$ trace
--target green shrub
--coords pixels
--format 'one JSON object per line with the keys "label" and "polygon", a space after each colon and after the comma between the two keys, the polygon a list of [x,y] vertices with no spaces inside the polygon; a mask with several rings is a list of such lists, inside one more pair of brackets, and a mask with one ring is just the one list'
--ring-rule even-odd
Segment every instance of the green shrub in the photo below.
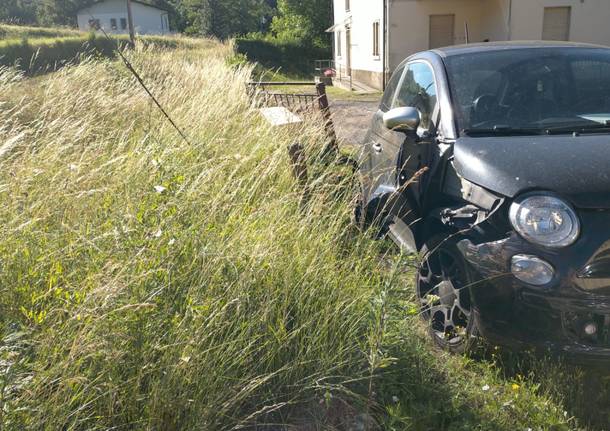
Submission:
{"label": "green shrub", "polygon": [[297,41],[282,41],[277,39],[261,37],[260,35],[251,35],[250,37],[238,38],[235,42],[235,49],[237,53],[246,55],[248,60],[259,63],[265,67],[272,68],[282,68],[285,72],[300,74],[304,73],[309,74],[313,72],[313,62],[317,59],[326,59],[331,58],[331,52],[329,48],[316,46],[312,44],[307,44]]}
{"label": "green shrub", "polygon": [[9,66],[14,66],[28,74],[32,74],[56,69],[68,63],[77,61],[80,56],[88,54],[107,56],[112,56],[116,47],[124,45],[128,40],[111,40],[90,36],[82,37],[55,38],[11,40],[0,42],[0,65]]}
{"label": "green shrub", "polygon": [[[127,35],[114,36],[110,39],[90,33],[77,37],[28,39],[24,37],[20,40],[14,39],[0,42],[0,66],[14,66],[28,74],[35,74],[58,69],[66,64],[78,62],[82,56],[91,56],[114,57],[117,49],[123,49],[129,42]],[[164,48],[176,48],[180,45],[188,46],[190,42],[177,38],[171,38],[159,36],[146,36],[138,39],[146,45],[153,45]]]}
{"label": "green shrub", "polygon": [[84,33],[78,30],[69,28],[63,28],[59,27],[55,28],[42,27],[24,26],[4,24],[0,24],[0,39],[4,40],[11,39],[20,39],[25,37],[29,39],[38,38],[76,37],[85,35]]}

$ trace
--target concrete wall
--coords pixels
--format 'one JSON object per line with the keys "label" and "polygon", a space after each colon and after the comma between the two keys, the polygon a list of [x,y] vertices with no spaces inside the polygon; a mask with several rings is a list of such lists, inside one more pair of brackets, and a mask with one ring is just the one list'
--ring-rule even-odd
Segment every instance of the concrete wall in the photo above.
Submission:
{"label": "concrete wall", "polygon": [[[454,44],[465,43],[465,34],[464,23],[468,22],[470,42],[514,40],[541,40],[545,7],[571,6],[570,37],[571,41],[610,45],[610,0],[512,0],[512,13],[510,8],[511,0],[389,0],[389,58],[388,63],[390,71],[394,70],[405,58],[414,53],[429,49],[430,15],[455,14]],[[378,88],[382,81],[383,65],[383,54],[379,60],[372,57],[372,23],[378,19],[383,27],[383,0],[351,0],[351,13],[345,13],[345,0],[334,0],[335,23],[340,23],[351,18],[352,38],[352,59],[353,77],[366,83],[380,83],[373,85]],[[339,65],[346,66],[345,28],[340,28],[343,47],[342,57],[336,59]],[[381,29],[380,43],[383,43],[383,28]]]}
{"label": "concrete wall", "polygon": [[[347,20],[348,23],[337,28],[335,32],[335,62],[343,67],[347,66],[346,26],[351,27],[351,61],[352,75],[354,79],[376,88],[382,88],[383,58],[383,1],[369,0],[350,0],[350,12],[345,10],[345,0],[334,0],[334,7],[335,23],[341,23]],[[373,56],[373,25],[375,21],[379,22],[379,56]],[[337,57],[337,37],[340,33],[342,48],[342,55]]]}
{"label": "concrete wall", "polygon": [[[86,31],[90,30],[89,20],[93,18],[99,20],[101,26],[107,33],[118,34],[124,34],[129,33],[127,29],[121,29],[121,18],[127,19],[126,0],[108,0],[93,5],[80,11],[77,16],[78,25],[80,30]],[[170,32],[166,12],[159,9],[138,3],[132,2],[132,11],[135,30],[137,34],[166,34]],[[117,25],[117,29],[113,30],[111,26],[111,19],[116,19]]]}
{"label": "concrete wall", "polygon": [[389,49],[390,53],[389,66],[393,70],[408,56],[417,52],[429,49],[430,15],[455,14],[454,44],[460,44],[465,43],[465,22],[468,23],[470,42],[479,42],[486,38],[483,31],[483,12],[486,0],[391,0]]}
{"label": "concrete wall", "polygon": [[541,39],[544,13],[544,7],[571,6],[570,41],[610,45],[610,0],[513,0],[512,24],[511,31],[513,40],[524,40]]}

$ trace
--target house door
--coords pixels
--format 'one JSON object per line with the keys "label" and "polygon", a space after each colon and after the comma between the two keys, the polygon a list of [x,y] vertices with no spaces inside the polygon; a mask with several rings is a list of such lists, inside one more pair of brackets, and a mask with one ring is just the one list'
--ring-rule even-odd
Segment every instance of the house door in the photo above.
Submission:
{"label": "house door", "polygon": [[571,7],[546,7],[544,11],[543,31],[542,38],[543,40],[568,41],[570,33],[571,11]]}
{"label": "house door", "polygon": [[350,27],[346,27],[346,61],[347,75],[351,77],[351,62],[352,58],[351,47],[351,29]]}
{"label": "house door", "polygon": [[430,49],[453,45],[454,44],[455,24],[455,15],[451,14],[452,15],[430,15],[429,36],[429,45]]}

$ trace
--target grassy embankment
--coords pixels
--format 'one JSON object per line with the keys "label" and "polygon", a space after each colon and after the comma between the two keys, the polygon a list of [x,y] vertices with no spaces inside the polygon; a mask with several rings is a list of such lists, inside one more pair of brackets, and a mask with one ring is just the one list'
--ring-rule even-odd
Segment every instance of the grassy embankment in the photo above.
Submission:
{"label": "grassy embankment", "polygon": [[560,430],[578,427],[566,408],[579,400],[571,375],[554,365],[530,367],[538,372],[526,375],[434,351],[425,341],[412,299],[410,266],[413,261],[355,231],[349,224],[353,185],[349,172],[313,165],[312,197],[305,207],[291,177],[285,149],[295,138],[307,145],[311,155],[322,144],[322,129],[310,122],[295,130],[270,128],[250,105],[244,90],[251,69],[227,67],[229,47],[208,41],[192,41],[193,49],[140,48],[127,54],[191,141],[183,141],[154,108],[134,79],[115,60],[88,60],[32,81],[6,67],[0,71],[0,428],[4,430],[37,429],[220,429],[282,423],[309,429],[345,429],[350,422],[368,423],[368,415],[391,430]]}
{"label": "grassy embankment", "polygon": [[[124,48],[129,42],[128,36],[124,35],[112,36],[108,38],[102,34],[86,33],[71,29],[57,28],[23,27],[11,25],[0,24],[0,66],[17,67],[29,75],[39,74],[57,70],[67,64],[75,64],[84,57],[115,57],[117,47]],[[152,45],[166,48],[191,47],[188,39],[177,37],[139,36],[138,41],[145,46]]]}

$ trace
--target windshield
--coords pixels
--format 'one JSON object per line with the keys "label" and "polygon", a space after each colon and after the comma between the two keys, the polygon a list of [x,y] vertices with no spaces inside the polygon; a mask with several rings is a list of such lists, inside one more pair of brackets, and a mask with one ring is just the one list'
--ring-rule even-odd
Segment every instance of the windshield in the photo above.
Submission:
{"label": "windshield", "polygon": [[511,49],[452,56],[445,59],[459,129],[468,134],[484,133],[527,134],[562,132],[610,131],[610,50],[591,48],[536,48],[532,49]]}

